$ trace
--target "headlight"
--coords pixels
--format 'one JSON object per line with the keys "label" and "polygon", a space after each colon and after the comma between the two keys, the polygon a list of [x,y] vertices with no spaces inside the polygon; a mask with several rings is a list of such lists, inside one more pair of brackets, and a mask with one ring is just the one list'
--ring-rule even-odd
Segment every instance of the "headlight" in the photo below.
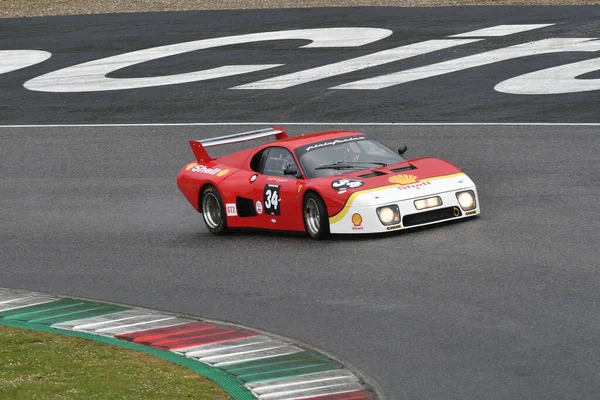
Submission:
{"label": "headlight", "polygon": [[439,196],[435,196],[435,197],[426,198],[426,199],[415,200],[414,203],[416,209],[419,210],[438,206],[442,204],[442,200]]}
{"label": "headlight", "polygon": [[459,204],[464,211],[466,211],[471,210],[476,208],[476,204],[475,195],[473,191],[472,190],[468,190],[468,191],[457,192],[456,194]]}
{"label": "headlight", "polygon": [[397,205],[388,205],[390,206],[385,206],[377,208],[377,214],[379,219],[382,224],[387,226],[389,225],[398,224],[400,221],[400,214],[399,209]]}

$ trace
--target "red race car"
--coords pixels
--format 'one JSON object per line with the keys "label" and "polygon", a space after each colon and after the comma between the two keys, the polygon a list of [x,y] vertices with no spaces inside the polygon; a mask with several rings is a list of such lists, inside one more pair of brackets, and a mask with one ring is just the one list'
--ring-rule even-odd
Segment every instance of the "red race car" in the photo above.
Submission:
{"label": "red race car", "polygon": [[[322,239],[332,234],[351,234],[387,232],[475,216],[480,213],[477,191],[474,182],[457,167],[446,161],[434,158],[405,159],[406,146],[394,151],[363,133],[352,131],[327,131],[291,137],[280,127],[264,129],[190,142],[196,160],[183,167],[177,178],[178,187],[193,207],[202,213],[207,229],[214,234],[223,234],[230,228],[254,228],[295,231],[306,231],[313,239]],[[274,135],[274,141],[218,158],[211,158],[206,151],[207,147],[249,141]]]}

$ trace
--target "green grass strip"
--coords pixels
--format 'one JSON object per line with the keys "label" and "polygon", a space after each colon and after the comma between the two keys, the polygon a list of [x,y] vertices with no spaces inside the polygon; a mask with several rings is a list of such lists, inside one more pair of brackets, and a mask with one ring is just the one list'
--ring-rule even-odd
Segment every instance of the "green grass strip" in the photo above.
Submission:
{"label": "green grass strip", "polygon": [[242,381],[230,375],[219,369],[211,367],[195,360],[177,354],[172,352],[141,345],[118,339],[86,333],[53,328],[48,326],[16,321],[14,320],[0,319],[0,325],[44,332],[53,333],[75,337],[96,341],[116,346],[149,354],[188,368],[193,371],[213,381],[222,388],[235,400],[256,400],[257,398],[244,386]]}

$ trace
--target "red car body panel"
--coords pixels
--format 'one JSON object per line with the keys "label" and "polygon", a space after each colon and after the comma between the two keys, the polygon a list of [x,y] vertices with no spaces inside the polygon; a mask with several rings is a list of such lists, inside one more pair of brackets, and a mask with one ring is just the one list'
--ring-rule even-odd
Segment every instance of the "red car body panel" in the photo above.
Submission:
{"label": "red car body panel", "polygon": [[[301,178],[272,176],[260,174],[249,167],[253,156],[267,147],[274,146],[284,147],[291,151],[298,166],[301,166],[294,152],[296,148],[327,140],[365,134],[357,131],[328,131],[281,139],[260,145],[256,147],[214,159],[210,158],[204,149],[193,149],[198,160],[184,166],[178,174],[177,183],[184,196],[197,211],[201,212],[199,198],[203,187],[210,184],[216,187],[225,204],[235,204],[238,197],[252,200],[248,205],[254,209],[257,201],[263,201],[265,185],[280,185],[280,215],[271,215],[264,212],[243,216],[238,207],[237,215],[227,216],[227,225],[232,228],[243,227],[298,231],[305,231],[302,213],[304,195],[309,191],[315,191],[322,197],[327,207],[329,217],[333,216],[341,210],[354,192],[395,185],[390,180],[391,176],[407,173],[391,171],[398,168],[414,166],[409,172],[419,180],[439,176],[451,175],[462,171],[451,163],[435,158],[422,158],[410,159],[401,163],[331,176],[309,179]],[[364,180],[364,185],[356,189],[349,189],[341,194],[332,188],[332,182],[341,178],[352,178]],[[385,171],[385,175],[364,178],[360,175],[366,175],[378,170]]]}

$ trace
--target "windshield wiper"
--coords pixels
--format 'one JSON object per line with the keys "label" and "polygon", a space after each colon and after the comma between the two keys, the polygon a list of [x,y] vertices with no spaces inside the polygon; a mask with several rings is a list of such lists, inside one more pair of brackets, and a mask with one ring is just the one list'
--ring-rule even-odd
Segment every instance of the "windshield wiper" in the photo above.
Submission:
{"label": "windshield wiper", "polygon": [[375,164],[383,166],[387,166],[388,164],[384,162],[368,161],[353,161],[348,163],[349,164]]}
{"label": "windshield wiper", "polygon": [[357,167],[350,164],[352,163],[339,162],[335,162],[337,163],[323,165],[318,167],[314,168],[314,170],[329,169],[354,169]]}
{"label": "windshield wiper", "polygon": [[364,161],[365,162],[357,161],[351,161],[347,162],[337,162],[332,164],[328,164],[324,165],[314,168],[315,170],[326,169],[351,169],[356,168],[355,165],[358,164],[374,164],[383,166],[387,166],[387,163],[382,162]]}

